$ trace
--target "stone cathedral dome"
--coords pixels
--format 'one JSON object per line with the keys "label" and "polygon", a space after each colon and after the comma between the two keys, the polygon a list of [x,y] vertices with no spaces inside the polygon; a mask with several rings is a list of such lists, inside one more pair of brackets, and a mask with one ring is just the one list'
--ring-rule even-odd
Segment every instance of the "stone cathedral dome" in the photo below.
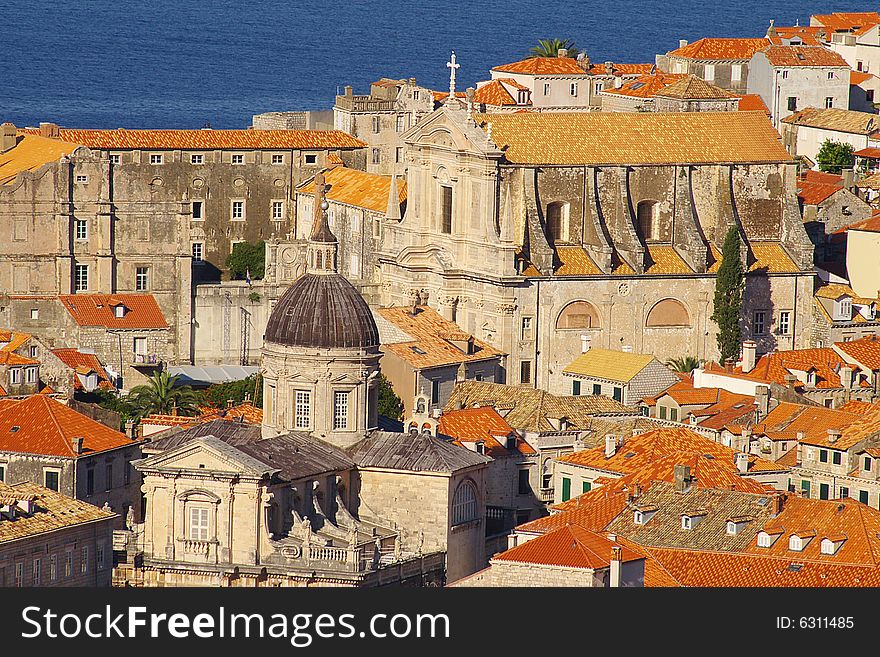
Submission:
{"label": "stone cathedral dome", "polygon": [[289,346],[332,348],[367,348],[379,346],[379,336],[377,327],[368,305],[354,286],[338,273],[328,275],[305,273],[291,285],[275,306],[268,321],[264,339],[268,342]]}
{"label": "stone cathedral dome", "polygon": [[353,285],[337,271],[338,242],[327,221],[327,205],[323,171],[315,178],[315,216],[307,251],[308,271],[292,284],[274,307],[267,324],[264,341],[286,346],[329,348],[378,348],[380,343],[378,329],[367,303]]}

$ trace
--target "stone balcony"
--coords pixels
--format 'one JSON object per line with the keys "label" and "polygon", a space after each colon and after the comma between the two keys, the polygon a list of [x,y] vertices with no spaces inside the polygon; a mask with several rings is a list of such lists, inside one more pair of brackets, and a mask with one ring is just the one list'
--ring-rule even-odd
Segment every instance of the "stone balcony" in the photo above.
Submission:
{"label": "stone balcony", "polygon": [[397,101],[393,100],[383,100],[377,99],[371,96],[361,95],[357,95],[347,96],[341,95],[336,97],[336,102],[335,107],[341,110],[353,112],[384,112],[397,110]]}

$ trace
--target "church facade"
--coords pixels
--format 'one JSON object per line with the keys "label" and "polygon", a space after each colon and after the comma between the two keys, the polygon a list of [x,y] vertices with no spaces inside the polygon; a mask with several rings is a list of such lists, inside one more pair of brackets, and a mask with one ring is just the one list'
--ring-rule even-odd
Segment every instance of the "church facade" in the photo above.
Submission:
{"label": "church facade", "polygon": [[805,346],[813,282],[811,245],[802,225],[796,194],[796,167],[763,114],[751,112],[695,113],[602,113],[478,115],[457,103],[448,103],[406,133],[408,205],[404,219],[385,223],[379,255],[383,304],[404,305],[414,290],[427,290],[446,318],[510,354],[507,382],[545,387],[581,352],[585,339],[595,347],[656,354],[661,360],[682,355],[717,358],[712,302],[722,243],[731,227],[740,235],[747,273],[743,337],[755,339],[761,352]]}

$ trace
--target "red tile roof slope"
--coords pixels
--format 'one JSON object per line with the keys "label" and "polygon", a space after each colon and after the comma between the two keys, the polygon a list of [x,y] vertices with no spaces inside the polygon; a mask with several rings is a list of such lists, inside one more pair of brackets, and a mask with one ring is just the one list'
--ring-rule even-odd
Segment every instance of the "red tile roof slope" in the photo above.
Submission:
{"label": "red tile roof slope", "polygon": [[849,68],[848,64],[838,53],[821,46],[813,46],[771,45],[761,51],[767,58],[771,65],[778,67],[844,67]]}
{"label": "red tile roof slope", "polygon": [[597,533],[576,525],[566,525],[508,550],[494,557],[492,561],[551,565],[572,568],[596,569],[607,568],[610,564],[613,548],[619,548],[621,552],[621,561],[626,562],[644,559],[644,555],[630,548]]}
{"label": "red tile roof slope", "polygon": [[[440,417],[438,429],[440,433],[451,437],[460,442],[471,442],[484,441],[486,449],[486,454],[494,458],[510,453],[504,444],[499,441],[516,432],[491,405],[482,407],[453,410],[446,412]],[[524,440],[517,435],[516,444],[516,451],[525,455],[536,454],[535,450]]]}
{"label": "red tile roof slope", "polygon": [[[118,329],[142,329],[165,328],[169,326],[153,295],[149,294],[77,294],[73,295],[62,295],[58,298],[77,323],[81,326],[99,326]],[[122,318],[115,317],[113,308],[121,303],[129,309]]]}
{"label": "red tile roof slope", "polygon": [[541,76],[550,75],[587,75],[586,71],[581,67],[575,59],[567,57],[533,57],[519,61],[494,67],[492,70],[497,71]]}
{"label": "red tile roof slope", "polygon": [[880,341],[874,335],[847,342],[841,342],[835,343],[835,349],[843,352],[861,364],[873,371],[880,370]]}
{"label": "red tile roof slope", "polygon": [[[83,145],[93,149],[112,150],[241,150],[314,149],[349,149],[366,147],[366,143],[342,131],[334,130],[134,130],[120,128],[115,130],[69,129],[61,128],[59,138],[64,141]],[[27,129],[19,132],[37,134],[39,129]]]}
{"label": "red tile roof slope", "polygon": [[95,453],[117,448],[133,442],[127,436],[75,411],[47,395],[33,395],[20,401],[0,406],[0,451],[75,458],[72,444],[73,438],[83,437],[83,454]]}
{"label": "red tile roof slope", "polygon": [[768,46],[769,41],[765,38],[704,38],[667,53],[677,57],[698,60],[748,60],[758,51]]}

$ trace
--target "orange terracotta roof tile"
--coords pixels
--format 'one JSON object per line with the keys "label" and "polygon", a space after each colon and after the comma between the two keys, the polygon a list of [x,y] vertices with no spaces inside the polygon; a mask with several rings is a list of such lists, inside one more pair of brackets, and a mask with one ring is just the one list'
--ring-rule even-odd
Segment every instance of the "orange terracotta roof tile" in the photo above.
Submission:
{"label": "orange terracotta roof tile", "polygon": [[467,342],[464,335],[460,336],[451,335],[452,332],[463,333],[456,323],[447,320],[434,310],[426,306],[419,306],[419,312],[414,316],[410,314],[412,307],[398,307],[380,308],[376,311],[379,316],[413,339],[407,341],[382,344],[382,350],[387,353],[392,353],[416,368],[427,368],[482,360],[499,357],[504,354],[485,342],[466,334],[472,341],[472,351],[468,354],[453,342]]}
{"label": "orange terracotta roof tile", "polygon": [[72,458],[76,456],[73,450],[72,440],[76,437],[83,437],[83,454],[96,453],[124,446],[133,442],[127,436],[75,411],[67,406],[46,395],[33,395],[14,404],[0,407],[0,451],[46,455]]}
{"label": "orange terracotta roof tile", "polygon": [[[366,147],[366,143],[344,132],[336,130],[215,130],[211,129],[191,130],[132,130],[121,128],[112,130],[72,129],[61,128],[58,133],[61,141],[102,150],[286,150],[352,149]],[[33,134],[38,130],[24,130],[25,134]]]}
{"label": "orange terracotta roof tile", "polygon": [[749,271],[765,270],[769,273],[794,273],[802,270],[798,267],[788,254],[782,244],[778,242],[750,242],[751,251],[755,257],[755,262],[749,267]]}
{"label": "orange terracotta roof tile", "polygon": [[[841,388],[840,378],[837,371],[844,361],[831,347],[794,350],[768,353],[760,357],[753,368],[745,374],[739,366],[728,374],[756,381],[787,385],[786,378],[793,371],[806,372],[813,368],[816,375],[816,388]],[[710,362],[706,367],[712,372],[725,373],[726,369]],[[799,381],[795,383],[795,389],[802,389],[804,384]]]}
{"label": "orange terracotta roof tile", "polygon": [[16,353],[8,351],[0,351],[0,365],[9,366],[39,365],[40,361],[27,357],[22,356]]}
{"label": "orange terracotta roof tile", "polygon": [[[69,367],[78,371],[83,367],[97,374],[100,380],[109,382],[109,377],[96,355],[84,353],[72,348],[62,348],[52,350],[53,354]],[[75,385],[79,390],[82,386],[77,378]]]}
{"label": "orange terracotta roof tile", "polygon": [[616,548],[620,550],[622,562],[626,562],[644,559],[643,554],[616,541],[610,540],[601,534],[585,529],[578,525],[568,524],[530,540],[493,557],[493,562],[507,562],[543,565],[551,565],[568,568],[579,568],[595,570],[609,567],[612,555],[612,549]]}
{"label": "orange terracotta roof tile", "polygon": [[[100,326],[119,329],[142,329],[165,328],[169,326],[153,295],[149,294],[79,294],[58,296],[58,298],[79,326]],[[123,317],[115,317],[114,307],[123,304],[128,310]]]}
{"label": "orange terracotta roof tile", "polygon": [[817,439],[827,438],[827,429],[839,429],[859,419],[862,415],[840,409],[832,409],[819,406],[808,406],[787,402],[781,402],[759,423],[752,427],[753,434],[766,436],[772,440],[791,441],[798,440],[799,435],[804,438]]}
{"label": "orange terracotta roof tile", "polygon": [[493,106],[514,106],[520,104],[507,88],[507,86],[511,86],[516,90],[527,90],[527,88],[511,79],[496,79],[479,86],[475,91],[473,101],[478,104],[483,104]]}
{"label": "orange terracotta roof tile", "polygon": [[558,276],[591,275],[602,275],[601,271],[583,247],[579,246],[556,246],[556,253],[560,263],[559,267],[555,270],[554,274]]}
{"label": "orange terracotta roof tile", "polygon": [[474,118],[485,130],[491,124],[493,142],[502,150],[507,161],[518,164],[560,164],[607,165],[615,164],[730,163],[789,162],[791,157],[781,144],[779,135],[762,112],[558,112],[512,113],[476,114]]}
{"label": "orange terracotta roof tile", "polygon": [[685,274],[694,273],[694,270],[685,262],[672,245],[648,244],[647,249],[649,259],[649,263],[645,270],[645,274],[656,275],[679,274]]}
{"label": "orange terracotta roof tile", "polygon": [[872,412],[880,410],[880,404],[853,399],[846,402],[835,410],[857,414],[863,414],[867,412]]}
{"label": "orange terracotta roof tile", "polygon": [[821,46],[772,45],[760,51],[765,55],[772,66],[779,67],[840,67],[849,69],[847,62],[836,52]]}
{"label": "orange terracotta roof tile", "polygon": [[[604,443],[591,449],[571,453],[557,459],[562,462],[618,474],[628,474],[636,471],[664,456],[683,454],[709,455],[731,470],[735,469],[734,459],[736,451],[686,428],[665,427],[630,437],[624,437],[623,443],[610,458],[606,456]],[[776,464],[753,455],[749,455],[749,473],[781,471],[780,467]]]}
{"label": "orange terracotta roof tile", "polygon": [[161,414],[152,414],[142,419],[141,424],[158,426],[179,427],[188,427],[206,423],[218,419],[243,422],[249,424],[262,424],[263,411],[249,402],[245,402],[228,408],[216,408],[205,406],[198,408],[199,415],[192,416]]}
{"label": "orange terracotta roof tile", "polygon": [[799,179],[797,183],[797,194],[800,201],[805,205],[818,205],[831,197],[835,194],[843,189],[842,185],[819,183],[810,182]]}
{"label": "orange terracotta roof tile", "polygon": [[37,135],[29,135],[25,134],[18,137],[16,146],[0,155],[0,185],[6,185],[14,182],[17,175],[24,171],[34,171],[47,164],[58,161],[61,157],[71,154],[80,144],[41,137]]}
{"label": "orange terracotta roof tile", "polygon": [[[330,201],[367,209],[371,211],[384,214],[387,210],[392,180],[391,176],[379,175],[345,167],[338,166],[325,171],[325,182],[330,187],[326,197]],[[399,201],[401,205],[405,203],[407,198],[407,184],[405,179],[398,177],[397,182]],[[314,195],[314,178],[297,187],[296,191],[303,194]]]}
{"label": "orange terracotta roof tile", "polygon": [[746,94],[741,96],[738,107],[738,111],[763,111],[768,117],[771,114],[763,100],[758,94]]}
{"label": "orange terracotta roof tile", "polygon": [[863,83],[876,77],[876,76],[870,73],[854,70],[850,70],[850,85],[860,85]]}
{"label": "orange terracotta roof tile", "polygon": [[827,432],[823,434],[810,434],[801,440],[800,443],[840,450],[846,450],[863,441],[880,435],[880,412],[869,412],[860,416],[854,421],[839,427],[831,427],[839,429],[841,435],[832,443]]}
{"label": "orange terracotta roof tile", "polygon": [[537,454],[535,450],[524,440],[517,435],[514,430],[494,408],[490,406],[453,410],[444,412],[439,421],[438,432],[451,437],[458,442],[474,443],[482,440],[485,444],[486,454],[494,458],[511,453],[506,446],[506,438],[511,435],[515,436],[516,452],[525,455]]}
{"label": "orange terracotta roof tile", "polygon": [[667,73],[657,71],[653,74],[645,75],[630,81],[617,88],[610,89],[601,91],[604,94],[641,98],[653,98],[656,94],[685,77],[685,74]]}
{"label": "orange terracotta roof tile", "polygon": [[769,37],[769,41],[774,44],[783,44],[784,40],[789,41],[796,38],[801,40],[804,45],[822,45],[818,35],[823,28],[816,26],[773,26],[777,37]]}
{"label": "orange terracotta roof tile", "polygon": [[748,60],[758,51],[766,47],[769,43],[766,38],[704,38],[672,51],[667,55],[680,58],[711,61]]}
{"label": "orange terracotta roof tile", "polygon": [[834,350],[847,356],[858,363],[872,371],[876,371],[880,370],[880,341],[874,335],[847,342],[840,342],[834,343]]}
{"label": "orange terracotta roof tile", "polygon": [[834,12],[836,13],[815,15],[811,16],[811,22],[815,22],[833,32],[849,32],[872,26],[880,23],[880,15],[876,12]]}
{"label": "orange terracotta roof tile", "polygon": [[694,75],[688,74],[678,81],[671,84],[657,93],[658,97],[679,99],[686,100],[711,100],[737,98],[734,94],[718,86],[709,83]]}
{"label": "orange terracotta roof tile", "polygon": [[[638,75],[639,76],[648,74],[655,69],[655,65],[648,63],[624,64],[611,62],[612,69],[610,75],[617,77]],[[605,76],[609,75],[607,68],[604,63],[591,64],[588,73],[595,76]]]}
{"label": "orange terracotta roof tile", "polygon": [[870,136],[873,137],[879,134],[877,115],[851,110],[835,108],[818,108],[808,107],[782,119],[783,123],[789,124]]}
{"label": "orange terracotta roof tile", "polygon": [[533,57],[516,62],[494,67],[494,71],[541,76],[556,75],[587,75],[586,71],[581,67],[575,59],[567,57]]}
{"label": "orange terracotta roof tile", "polygon": [[844,230],[852,230],[868,232],[880,232],[880,213],[877,213],[868,219],[847,226]]}

